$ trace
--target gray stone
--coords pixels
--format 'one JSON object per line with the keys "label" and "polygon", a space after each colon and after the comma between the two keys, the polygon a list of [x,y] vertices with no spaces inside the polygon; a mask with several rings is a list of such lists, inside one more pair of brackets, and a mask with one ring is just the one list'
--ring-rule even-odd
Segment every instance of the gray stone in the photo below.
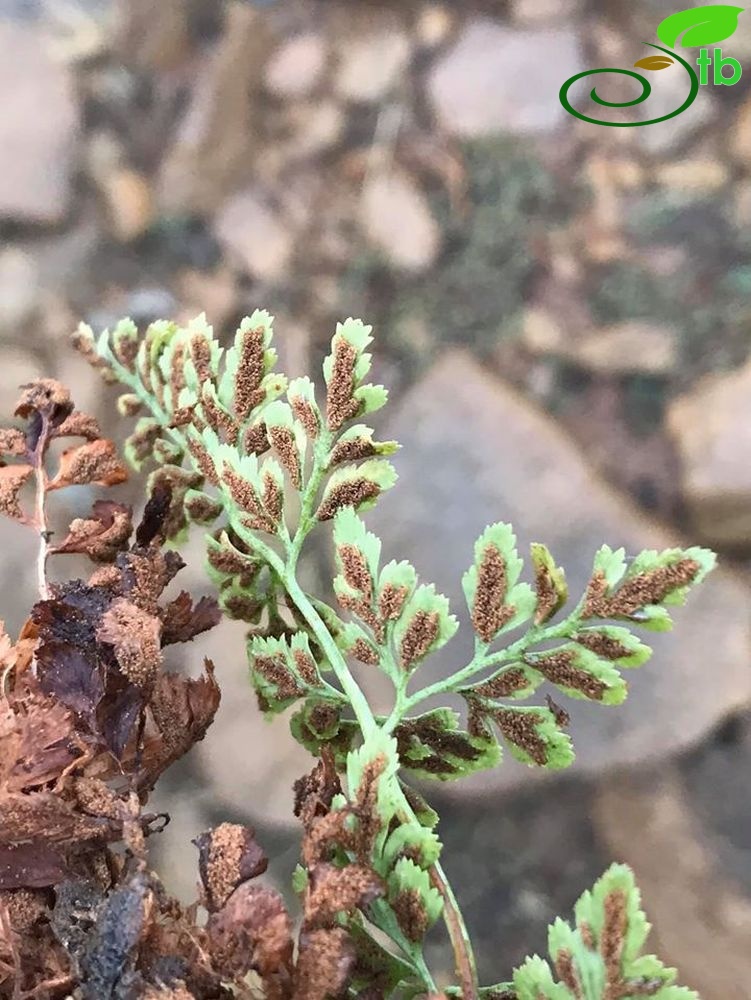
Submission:
{"label": "gray stone", "polygon": [[[636,143],[648,153],[663,154],[677,150],[692,135],[709,124],[715,113],[712,99],[706,92],[708,88],[700,88],[700,93],[688,109],[675,117],[654,126],[632,129]],[[688,95],[690,82],[683,66],[676,64],[659,72],[657,81],[653,83],[653,90],[648,100],[639,106],[640,117],[645,120],[659,118],[679,108]],[[654,54],[654,49],[648,49],[644,54]],[[629,97],[636,96],[635,92],[630,92]]]}
{"label": "gray stone", "polygon": [[471,138],[497,132],[536,134],[548,132],[560,124],[567,116],[558,99],[558,92],[564,80],[583,69],[579,35],[573,28],[564,27],[553,30],[515,30],[488,19],[475,19],[466,25],[453,47],[437,61],[428,78],[428,91],[440,123],[455,135]]}
{"label": "gray stone", "polygon": [[[33,569],[38,553],[38,541],[33,532],[8,517],[4,516],[0,520],[0,545],[4,554],[0,575],[0,585],[3,597],[1,617],[8,635],[15,641],[28,618],[30,608],[40,598],[36,583],[36,575]],[[14,405],[20,394],[16,385],[12,386],[9,395],[2,385],[3,423],[7,426]],[[24,381],[38,373],[38,367],[26,369]]]}
{"label": "gray stone", "polygon": [[382,28],[344,39],[339,55],[340,60],[335,83],[337,93],[350,101],[371,102],[381,99],[395,84],[406,68],[410,54],[410,45],[407,36],[397,29]]}
{"label": "gray stone", "polygon": [[370,179],[363,192],[361,204],[361,221],[370,242],[379,249],[392,264],[407,271],[421,271],[430,266],[434,260],[440,244],[440,230],[430,211],[426,197],[409,176],[400,171],[380,172]]}
{"label": "gray stone", "polygon": [[[607,853],[631,866],[639,886],[643,888],[643,905],[654,925],[661,959],[680,970],[680,981],[690,984],[704,1000],[724,1000],[744,996],[737,987],[751,976],[751,955],[747,946],[751,929],[751,901],[744,889],[748,871],[748,825],[736,826],[728,838],[712,834],[693,807],[692,797],[674,768],[663,768],[658,772],[605,784],[593,809],[596,832]],[[726,770],[718,783],[731,799],[748,800],[748,770],[732,773],[732,783]],[[735,865],[729,863],[736,849],[738,857]]]}
{"label": "gray stone", "polygon": [[667,424],[681,457],[683,472],[683,490],[686,504],[694,529],[708,542],[719,545],[748,546],[751,542],[751,363],[731,374],[708,376],[690,391],[672,402],[667,413]]}
{"label": "gray stone", "polygon": [[233,651],[226,664],[219,664],[221,672],[222,702],[215,721],[206,738],[193,752],[196,765],[204,775],[215,805],[220,804],[222,811],[241,815],[255,821],[295,828],[293,785],[296,780],[311,770],[315,760],[292,738],[287,718],[265,719],[260,711],[249,679],[245,653],[244,629],[234,627],[229,638],[224,630],[226,648]]}
{"label": "gray stone", "polygon": [[6,344],[3,348],[2,357],[2,365],[0,365],[0,397],[3,409],[3,419],[7,421],[20,394],[20,386],[35,378],[41,377],[45,374],[42,361],[38,356],[17,346],[10,346]]}
{"label": "gray stone", "polygon": [[532,353],[542,355],[554,354],[591,371],[606,374],[641,373],[664,376],[674,370],[678,360],[678,332],[676,328],[661,324],[642,320],[626,321],[606,327],[588,330],[573,335],[547,309],[531,308],[526,311],[522,328],[523,343]]}
{"label": "gray stone", "polygon": [[523,26],[554,25],[559,25],[562,20],[572,17],[578,13],[581,5],[579,0],[515,0],[512,11],[515,22]]}
{"label": "gray stone", "polygon": [[725,185],[729,178],[729,171],[725,163],[707,157],[681,160],[659,166],[655,172],[655,180],[669,190],[705,195],[714,193]]}
{"label": "gray stone", "polygon": [[678,330],[673,327],[646,321],[625,321],[614,325],[589,332],[575,344],[572,356],[584,367],[592,371],[609,374],[645,373],[655,375],[665,375],[674,370],[678,360]]}
{"label": "gray stone", "polygon": [[[612,492],[587,464],[574,444],[542,413],[482,369],[463,352],[447,354],[410,393],[380,434],[401,441],[402,449],[394,458],[401,481],[366,518],[369,526],[384,539],[384,559],[403,558],[413,561],[424,580],[436,582],[465,626],[455,639],[420,669],[422,685],[459,668],[471,658],[473,641],[459,582],[471,560],[474,541],[489,522],[510,521],[516,528],[523,556],[531,541],[544,541],[565,569],[574,601],[581,594],[590,575],[593,555],[604,541],[633,555],[644,548],[662,549],[682,542],[648,521],[624,499]],[[717,721],[750,700],[748,591],[732,574],[718,569],[692,597],[687,608],[675,610],[675,634],[647,634],[655,652],[651,663],[631,674],[629,699],[618,709],[564,699],[572,717],[570,729],[577,752],[575,771],[583,773],[643,762],[693,746]],[[519,766],[507,756],[501,767],[461,783],[471,794],[506,789],[548,774]],[[388,693],[371,672],[365,675],[381,708],[391,707]]]}
{"label": "gray stone", "polygon": [[[203,775],[214,808],[260,822],[292,827],[297,825],[293,810],[293,783],[313,767],[313,758],[292,738],[286,719],[278,718],[268,722],[262,715],[249,680],[245,649],[246,626],[237,622],[226,622],[210,634],[206,649],[217,661],[217,674],[222,690],[222,700],[214,722],[206,737],[192,752],[193,763]],[[226,662],[222,664],[220,651],[232,650]]]}
{"label": "gray stone", "polygon": [[215,221],[216,236],[234,261],[257,278],[271,282],[282,277],[293,250],[292,235],[282,219],[272,211],[259,192],[254,189],[249,189],[232,197],[224,204]]}
{"label": "gray stone", "polygon": [[284,145],[284,152],[294,159],[316,156],[337,143],[344,129],[346,122],[344,111],[335,101],[325,100],[315,100],[309,103],[299,102],[289,108],[288,118],[291,128],[291,135]]}
{"label": "gray stone", "polygon": [[416,20],[415,27],[415,32],[419,45],[425,49],[432,49],[437,47],[445,41],[453,28],[455,19],[455,15],[451,8],[440,3],[430,2],[422,7]]}
{"label": "gray stone", "polygon": [[158,285],[144,285],[130,290],[125,305],[125,314],[132,318],[138,325],[146,325],[158,319],[171,318],[174,314],[176,307],[176,300],[169,290]]}
{"label": "gray stone", "polygon": [[751,100],[746,100],[735,117],[730,142],[730,150],[735,159],[741,163],[747,164],[751,155]]}
{"label": "gray stone", "polygon": [[176,125],[174,137],[161,163],[156,190],[158,214],[179,215],[211,214],[223,204],[229,192],[235,191],[252,175],[259,150],[263,148],[263,127],[267,117],[263,89],[263,71],[273,46],[273,36],[269,20],[257,6],[246,3],[232,3],[227,6],[224,31],[216,44],[195,58],[190,99],[183,115]]}
{"label": "gray stone", "polygon": [[45,47],[37,29],[21,23],[0,21],[0,51],[4,52],[0,66],[0,90],[6,97],[0,117],[0,147],[3,151],[3,169],[0,187],[0,218],[50,225],[60,223],[68,212],[74,147],[78,131],[78,114],[70,72],[63,64],[54,60]]}
{"label": "gray stone", "polygon": [[283,44],[271,57],[265,69],[264,80],[266,88],[277,97],[292,98],[308,95],[319,81],[325,67],[327,54],[325,43],[319,35],[311,32],[292,38]]}
{"label": "gray stone", "polygon": [[[249,678],[246,652],[247,624],[224,619],[216,628],[199,637],[183,652],[182,663],[191,675],[199,675],[204,656],[210,657],[216,663],[216,676],[222,692],[221,703],[214,722],[204,739],[193,748],[187,760],[202,778],[197,798],[216,815],[240,818],[250,822],[296,828],[298,823],[293,814],[293,782],[312,768],[314,758],[292,738],[286,716],[267,721],[261,713]],[[197,596],[212,592],[204,572],[205,544],[201,532],[194,532],[180,551],[187,564],[179,579],[180,586]],[[304,563],[301,574],[308,569]]]}
{"label": "gray stone", "polygon": [[0,331],[19,332],[18,327],[33,313],[39,292],[39,277],[33,257],[16,246],[8,246],[0,252]]}

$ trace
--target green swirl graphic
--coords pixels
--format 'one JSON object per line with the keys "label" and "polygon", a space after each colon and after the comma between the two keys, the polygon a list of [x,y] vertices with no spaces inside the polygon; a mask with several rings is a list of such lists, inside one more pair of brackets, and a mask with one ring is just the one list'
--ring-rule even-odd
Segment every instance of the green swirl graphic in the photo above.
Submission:
{"label": "green swirl graphic", "polygon": [[592,100],[603,106],[611,108],[621,108],[635,106],[649,99],[652,89],[651,85],[645,77],[635,71],[616,68],[607,68],[587,70],[573,76],[563,83],[559,93],[559,98],[564,109],[577,118],[586,122],[611,127],[633,127],[654,124],[665,121],[682,113],[692,104],[698,95],[699,83],[697,75],[691,65],[674,51],[652,43],[644,43],[665,53],[680,62],[689,74],[691,85],[688,97],[678,109],[658,118],[645,121],[625,122],[615,122],[601,121],[578,112],[568,100],[568,91],[577,81],[586,77],[603,73],[615,73],[634,78],[641,84],[642,92],[638,97],[629,101],[619,102],[609,102],[599,97],[594,87],[590,95]]}

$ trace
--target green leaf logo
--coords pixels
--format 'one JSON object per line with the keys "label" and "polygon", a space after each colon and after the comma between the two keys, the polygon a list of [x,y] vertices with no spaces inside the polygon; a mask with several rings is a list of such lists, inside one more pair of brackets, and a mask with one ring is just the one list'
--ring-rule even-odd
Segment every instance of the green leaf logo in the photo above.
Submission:
{"label": "green leaf logo", "polygon": [[745,8],[722,4],[712,4],[674,13],[663,20],[657,28],[657,36],[666,45],[674,48],[678,43],[679,36],[681,47],[694,47],[712,45],[728,38],[735,32],[738,24],[738,16]]}

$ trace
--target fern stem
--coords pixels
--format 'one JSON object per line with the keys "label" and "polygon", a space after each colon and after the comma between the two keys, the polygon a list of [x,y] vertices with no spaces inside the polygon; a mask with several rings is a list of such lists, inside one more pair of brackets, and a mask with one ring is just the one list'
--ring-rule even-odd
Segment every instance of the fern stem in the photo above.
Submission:
{"label": "fern stem", "polygon": [[302,495],[298,526],[289,550],[288,565],[290,569],[294,574],[302,547],[315,522],[313,518],[313,509],[327,468],[333,436],[328,430],[321,429],[314,446],[313,461],[310,474]]}
{"label": "fern stem", "polygon": [[35,505],[34,526],[39,536],[39,544],[36,563],[38,592],[41,600],[47,600],[49,596],[49,588],[47,578],[47,563],[49,552],[50,533],[47,525],[46,506],[48,480],[45,468],[45,455],[49,441],[50,428],[48,416],[42,415],[40,434],[33,455],[33,463],[35,478]]}
{"label": "fern stem", "polygon": [[456,970],[462,990],[462,1000],[477,1000],[479,987],[475,958],[468,931],[461,910],[448,880],[439,862],[437,860],[429,871],[432,884],[442,896],[444,904],[444,920],[449,936],[454,954]]}
{"label": "fern stem", "polygon": [[[288,597],[309,626],[330,664],[354,713],[364,739],[377,732],[380,727],[367,699],[354,677],[329,628],[297,581],[296,568],[304,541],[314,525],[314,508],[328,464],[333,434],[323,427],[316,441],[311,472],[302,495],[298,526],[293,538],[282,537],[287,559],[283,559],[275,550],[243,525],[240,513],[227,493],[222,490],[225,512],[231,526],[241,539],[272,568],[283,584]],[[454,952],[457,971],[461,981],[464,1000],[477,1000],[477,982],[474,958],[465,925],[452,890],[438,863],[430,868],[430,878],[444,900],[444,918]],[[126,369],[111,352],[108,359],[118,379],[133,390],[149,409],[164,431],[189,455],[185,437],[179,429],[171,426],[169,417],[157,400],[144,386],[139,377]],[[408,948],[400,927],[382,927],[409,958],[426,991],[433,994],[438,991],[419,947]],[[406,696],[406,681],[397,685],[397,698],[392,715],[394,725],[406,714],[413,701]],[[408,821],[418,822],[396,778],[394,790],[400,801],[401,812]],[[198,465],[190,455],[189,460],[195,470]],[[391,718],[384,727],[390,733]]]}
{"label": "fern stem", "polygon": [[[407,697],[403,704],[403,712],[406,713],[422,702],[436,695],[452,692],[465,683],[474,679],[475,675],[486,669],[510,663],[522,657],[530,647],[550,640],[570,637],[580,625],[582,608],[581,602],[569,615],[560,622],[548,627],[533,627],[516,641],[504,649],[489,653],[485,645],[478,646],[472,660],[464,667],[445,678],[435,682]],[[388,732],[398,722],[399,718],[389,719],[387,726]]]}
{"label": "fern stem", "polygon": [[282,577],[289,596],[312,630],[333,669],[342,688],[351,705],[364,737],[373,734],[378,728],[375,717],[365,696],[353,676],[333,637],[311,602],[300,586],[294,574],[286,571]]}

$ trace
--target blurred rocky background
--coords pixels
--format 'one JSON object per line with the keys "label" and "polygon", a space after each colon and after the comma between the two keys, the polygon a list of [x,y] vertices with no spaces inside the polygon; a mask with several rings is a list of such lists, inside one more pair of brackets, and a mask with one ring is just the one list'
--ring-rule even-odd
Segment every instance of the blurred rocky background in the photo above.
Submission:
{"label": "blurred rocky background", "polygon": [[[523,540],[545,539],[578,587],[602,540],[634,550],[690,539],[718,547],[724,566],[680,614],[675,635],[657,638],[655,660],[634,681],[625,710],[585,708],[573,714],[580,759],[570,775],[550,781],[509,765],[463,788],[436,787],[448,868],[474,932],[484,981],[497,981],[528,951],[545,948],[545,927],[616,857],[635,867],[662,953],[707,1000],[747,999],[751,972],[751,634],[751,236],[751,13],[725,49],[748,64],[738,86],[705,88],[693,108],[661,127],[609,129],[577,122],[558,103],[559,84],[584,67],[633,64],[672,5],[662,0],[596,3],[583,0],[266,0],[0,0],[0,339],[0,388],[6,413],[21,382],[41,373],[70,382],[78,403],[114,430],[113,399],[66,344],[80,317],[100,329],[126,313],[141,323],[163,316],[183,319],[203,310],[223,337],[257,304],[275,312],[283,365],[294,374],[317,367],[336,319],[359,314],[376,326],[378,375],[393,391],[382,425],[406,446],[396,459],[403,482],[370,518],[390,555],[407,556],[459,604],[458,582],[479,531],[490,520],[511,519]],[[194,893],[191,837],[221,818],[256,822],[281,878],[294,864],[296,835],[290,784],[310,764],[281,725],[263,723],[246,682],[242,629],[225,626],[193,652],[215,658],[226,696],[211,736],[169,780],[160,802],[174,817],[158,848],[169,886],[188,899]],[[1,524],[3,610],[10,629],[19,627],[33,595],[27,541]],[[331,574],[324,545],[305,566],[311,585],[326,587]],[[199,538],[191,546],[194,587],[202,588]],[[437,969],[449,965],[439,938],[432,954]],[[653,101],[678,101],[655,80]]]}

